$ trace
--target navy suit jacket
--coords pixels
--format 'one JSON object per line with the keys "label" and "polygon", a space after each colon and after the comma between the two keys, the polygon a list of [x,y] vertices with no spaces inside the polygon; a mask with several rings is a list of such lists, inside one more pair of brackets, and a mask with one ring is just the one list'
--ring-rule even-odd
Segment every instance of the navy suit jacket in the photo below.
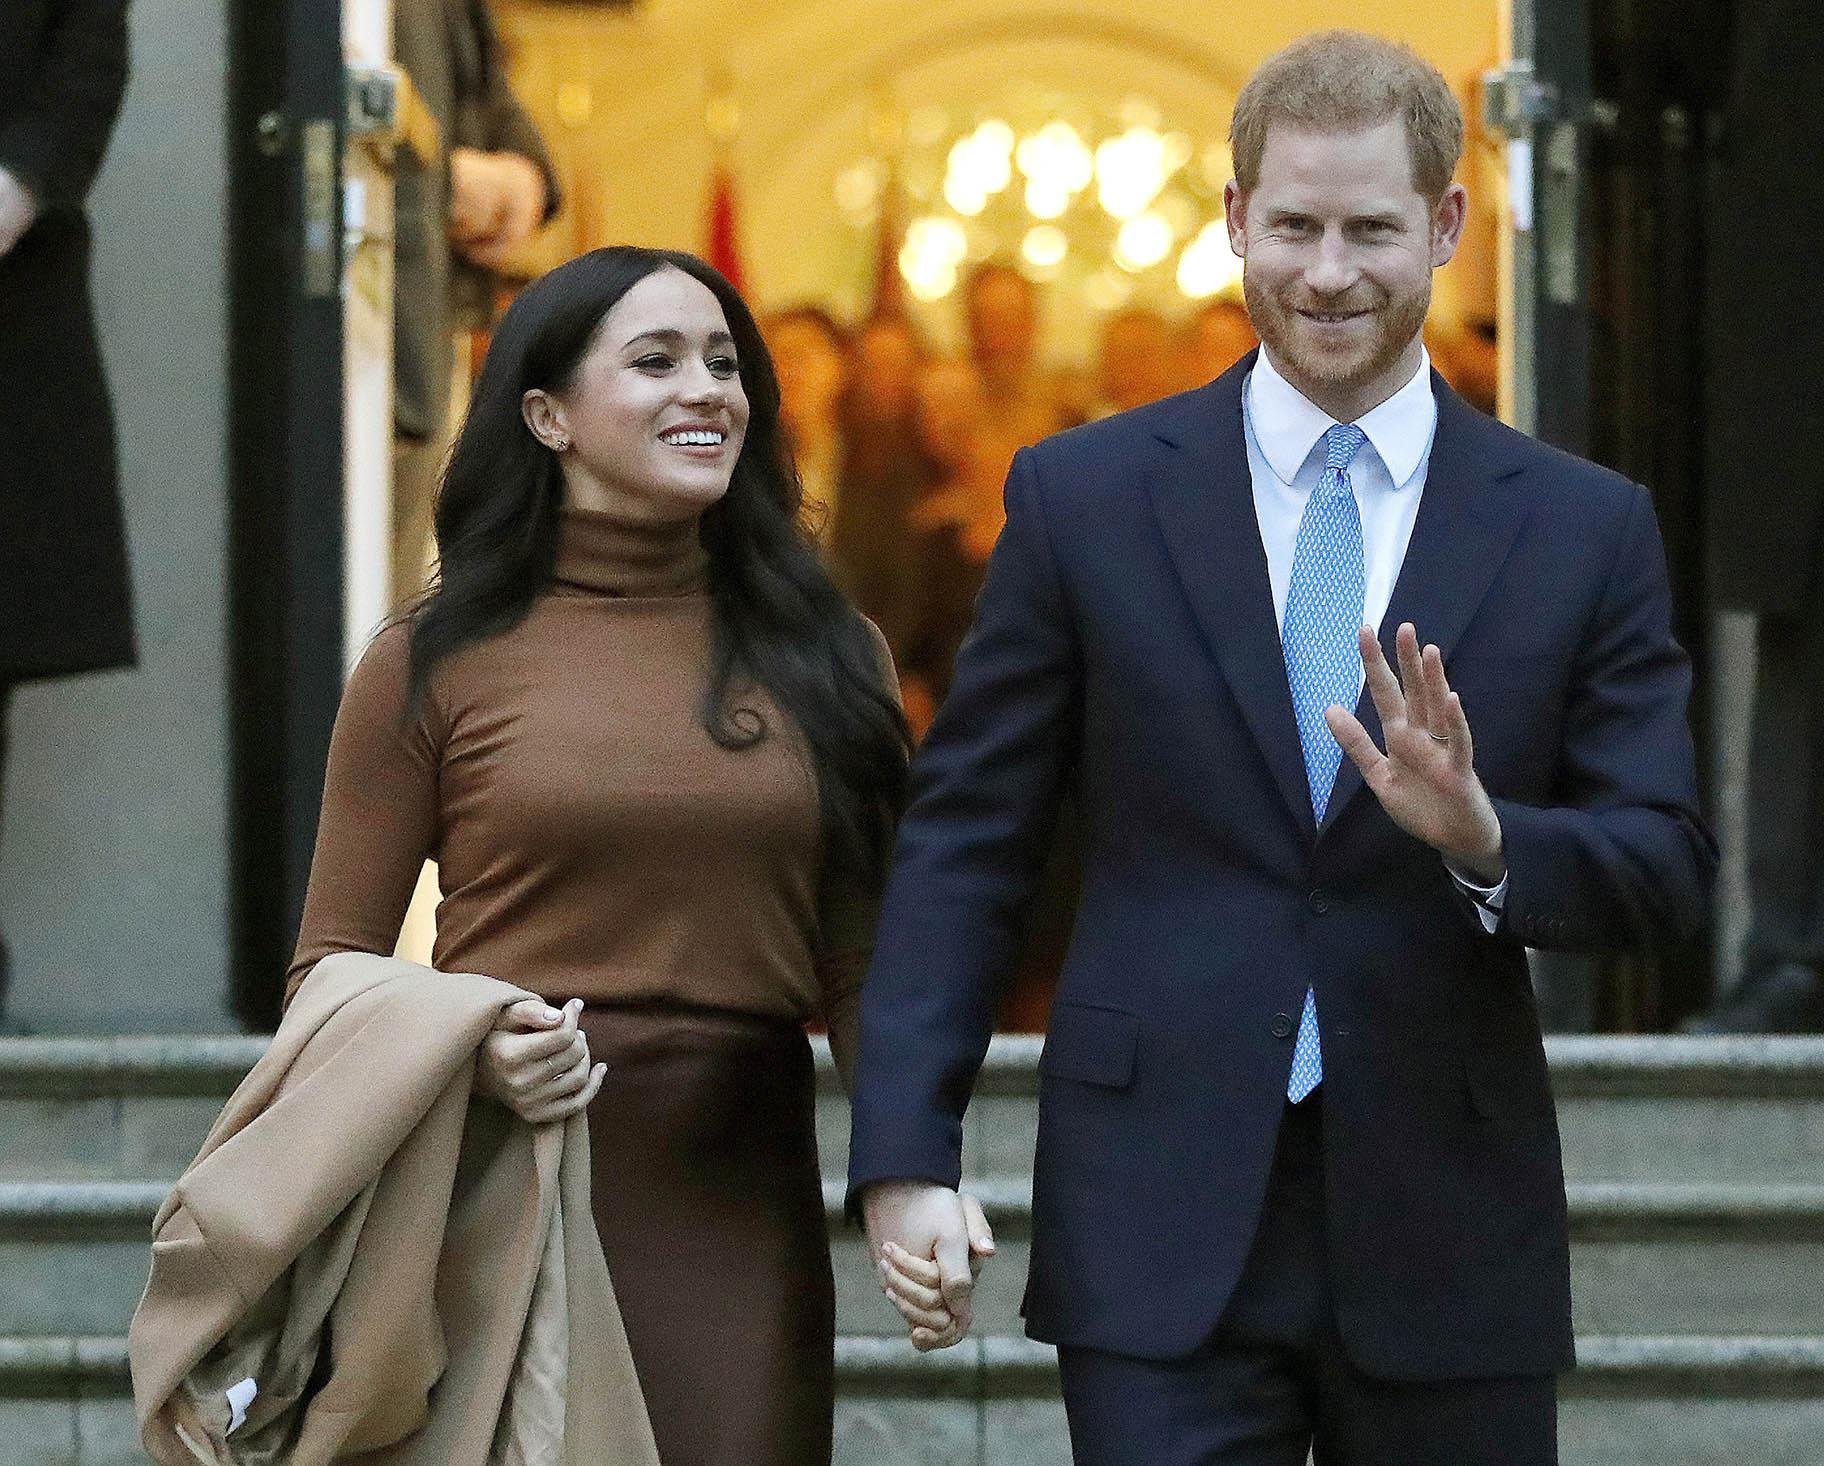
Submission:
{"label": "navy suit jacket", "polygon": [[920,754],[863,1001],[849,1185],[896,1177],[959,1183],[962,1116],[990,1034],[996,1000],[1065,785],[1076,785],[1086,853],[1082,896],[1042,1062],[1027,1329],[1040,1340],[1162,1359],[1190,1353],[1213,1332],[1254,1238],[1283,1106],[1296,1020],[1308,984],[1321,1016],[1330,1272],[1343,1339],[1357,1367],[1390,1379],[1550,1372],[1572,1363],[1567,1228],[1558,1134],[1523,948],[1638,947],[1687,938],[1704,922],[1716,851],[1697,809],[1685,655],[1672,639],[1663,552],[1648,495],[1622,477],[1537,443],[1474,411],[1434,375],[1439,417],[1422,504],[1382,630],[1387,650],[1403,620],[1441,647],[1504,831],[1510,883],[1498,932],[1489,935],[1433,850],[1396,828],[1346,760],[1320,828],[1314,825],[1252,496],[1240,406],[1249,358],[1207,387],[1050,438],[1016,457],[1007,486],[1007,517],[949,695]]}

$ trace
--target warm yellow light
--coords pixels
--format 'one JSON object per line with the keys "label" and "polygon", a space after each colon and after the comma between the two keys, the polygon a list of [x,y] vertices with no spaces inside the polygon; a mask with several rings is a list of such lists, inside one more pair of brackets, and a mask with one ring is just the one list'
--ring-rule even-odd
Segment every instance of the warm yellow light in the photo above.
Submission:
{"label": "warm yellow light", "polygon": [[1182,294],[1191,299],[1207,299],[1236,284],[1241,276],[1241,261],[1232,253],[1224,224],[1215,221],[1205,227],[1180,255],[1177,271],[1177,285]]}
{"label": "warm yellow light", "polygon": [[957,268],[967,252],[967,237],[961,225],[953,219],[929,216],[914,221],[909,227],[898,258],[901,273],[913,295],[921,301],[934,301],[948,295],[957,284]]}
{"label": "warm yellow light", "polygon": [[862,160],[843,170],[836,179],[835,190],[836,201],[845,214],[857,217],[866,216],[875,206],[879,198],[881,179],[879,166],[873,160]]}
{"label": "warm yellow light", "polygon": [[968,217],[979,215],[986,208],[987,194],[972,187],[970,181],[954,172],[945,177],[944,196],[946,201],[958,214]]}
{"label": "warm yellow light", "polygon": [[1166,140],[1150,128],[1136,127],[1101,144],[1095,154],[1094,166],[1099,200],[1111,217],[1122,221],[1132,220],[1148,208],[1164,186],[1169,174]]}
{"label": "warm yellow light", "polygon": [[1083,139],[1070,124],[1061,120],[1054,120],[1047,123],[1036,133],[1020,141],[1013,155],[1021,172],[1029,181],[1042,184],[1050,191],[1075,193],[1086,187],[1094,174],[1094,159]]}
{"label": "warm yellow light", "polygon": [[1161,262],[1171,251],[1174,237],[1169,222],[1159,213],[1145,213],[1126,221],[1117,235],[1114,254],[1115,262],[1128,271],[1137,273]]}
{"label": "warm yellow light", "polygon": [[1003,120],[991,117],[977,126],[974,135],[978,146],[985,151],[991,151],[1006,159],[1011,158],[1016,139],[1013,128]]}
{"label": "warm yellow light", "polygon": [[1039,269],[1050,269],[1062,263],[1069,251],[1068,239],[1062,230],[1051,224],[1040,224],[1028,230],[1022,242],[1021,253],[1028,263]]}
{"label": "warm yellow light", "polygon": [[1054,220],[1062,216],[1069,208],[1070,196],[1069,191],[1044,178],[1035,178],[1028,181],[1025,191],[1026,207],[1035,219]]}

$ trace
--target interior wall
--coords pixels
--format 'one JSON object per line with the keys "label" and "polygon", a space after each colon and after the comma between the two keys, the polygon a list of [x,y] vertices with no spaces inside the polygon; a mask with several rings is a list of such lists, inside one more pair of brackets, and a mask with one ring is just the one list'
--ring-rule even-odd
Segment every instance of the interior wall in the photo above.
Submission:
{"label": "interior wall", "polygon": [[134,74],[106,167],[90,202],[96,237],[95,289],[100,333],[117,415],[140,647],[138,670],[24,687],[15,695],[0,871],[0,924],[15,952],[12,1017],[41,1031],[200,1031],[225,1028],[228,961],[226,627],[224,581],[226,480],[225,21],[223,0],[137,0],[131,9]]}
{"label": "interior wall", "polygon": [[[714,148],[705,126],[706,99],[720,85],[738,102],[740,125],[729,155],[737,187],[750,295],[763,310],[811,297],[852,315],[865,307],[875,245],[843,220],[831,193],[839,169],[869,153],[869,116],[883,87],[901,109],[932,105],[971,119],[1013,95],[1047,91],[1112,99],[1139,93],[1159,104],[1168,122],[1205,142],[1223,142],[1235,90],[1259,61],[1295,36],[1354,18],[1331,0],[1293,0],[1279,7],[1187,6],[1175,0],[934,0],[911,7],[888,0],[657,0],[609,9],[532,0],[497,0],[517,83],[574,183],[571,204],[523,264],[545,269],[583,248],[614,241],[700,249]],[[1415,45],[1468,97],[1469,80],[1493,63],[1499,50],[1497,0],[1392,0],[1375,8],[1373,27]],[[1454,312],[1461,296],[1494,299],[1492,229],[1486,250],[1475,246],[1437,281],[1440,308]],[[1047,339],[1053,357],[1083,354],[1082,322],[1054,312]],[[1489,192],[1475,163],[1464,173],[1474,192]]]}

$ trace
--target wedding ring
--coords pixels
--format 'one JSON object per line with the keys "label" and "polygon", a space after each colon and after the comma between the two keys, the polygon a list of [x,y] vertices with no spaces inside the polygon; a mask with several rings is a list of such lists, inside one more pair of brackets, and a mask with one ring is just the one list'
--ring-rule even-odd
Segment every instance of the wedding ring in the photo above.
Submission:
{"label": "wedding ring", "polygon": [[1437,733],[1427,730],[1429,737],[1435,742],[1441,744],[1447,744],[1452,741],[1451,736]]}

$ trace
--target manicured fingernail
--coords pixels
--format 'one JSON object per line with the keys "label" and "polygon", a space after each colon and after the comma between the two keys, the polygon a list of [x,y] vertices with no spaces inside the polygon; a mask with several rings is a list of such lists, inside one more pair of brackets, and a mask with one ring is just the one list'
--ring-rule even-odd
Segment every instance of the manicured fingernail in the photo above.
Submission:
{"label": "manicured fingernail", "polygon": [[544,1018],[549,1022],[559,1022],[562,1018],[562,1014],[557,1010],[547,1006],[543,1011]]}

